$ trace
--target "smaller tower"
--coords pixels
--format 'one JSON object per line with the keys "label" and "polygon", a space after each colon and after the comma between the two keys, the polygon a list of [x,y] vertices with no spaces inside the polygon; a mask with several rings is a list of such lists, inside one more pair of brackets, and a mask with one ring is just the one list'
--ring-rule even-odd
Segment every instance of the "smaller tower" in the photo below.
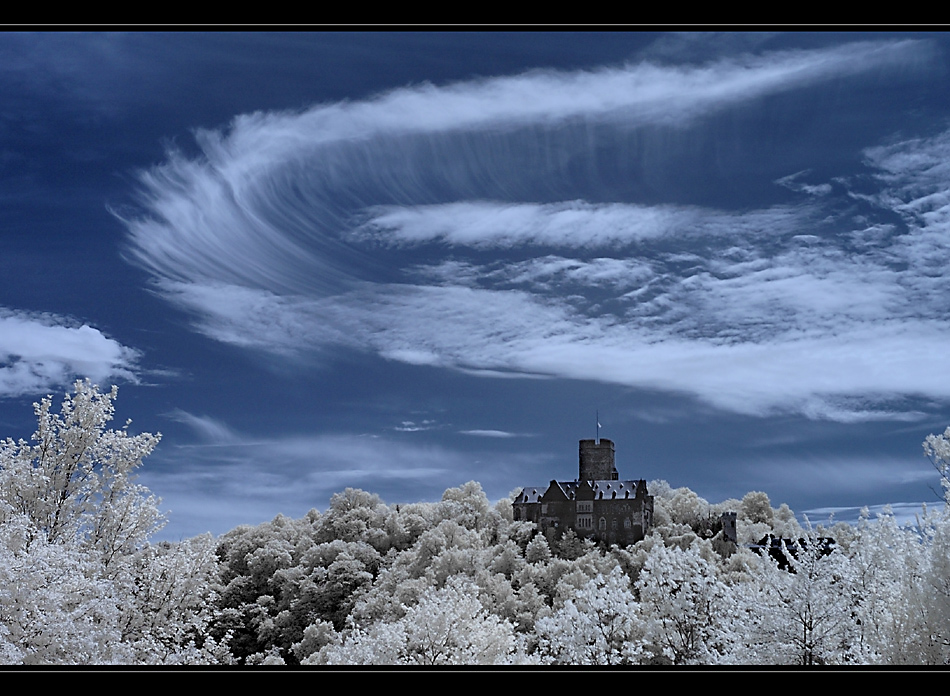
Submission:
{"label": "smaller tower", "polygon": [[588,439],[579,441],[579,481],[608,480],[619,480],[619,475],[615,465],[615,447],[613,442],[608,439],[601,438],[597,440]]}
{"label": "smaller tower", "polygon": [[737,544],[738,540],[737,535],[737,512],[723,512],[721,516],[722,529],[724,538],[732,543]]}

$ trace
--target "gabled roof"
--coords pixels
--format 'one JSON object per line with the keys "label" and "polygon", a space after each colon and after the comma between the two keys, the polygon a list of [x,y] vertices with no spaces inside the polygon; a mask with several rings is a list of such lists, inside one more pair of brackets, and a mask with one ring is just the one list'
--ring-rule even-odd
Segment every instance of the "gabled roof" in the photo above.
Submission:
{"label": "gabled roof", "polygon": [[574,490],[569,482],[560,482],[552,480],[542,497],[542,499],[550,502],[554,500],[573,500],[575,495]]}
{"label": "gabled roof", "polygon": [[515,503],[538,503],[549,486],[544,486],[524,487],[519,495],[514,500]]}

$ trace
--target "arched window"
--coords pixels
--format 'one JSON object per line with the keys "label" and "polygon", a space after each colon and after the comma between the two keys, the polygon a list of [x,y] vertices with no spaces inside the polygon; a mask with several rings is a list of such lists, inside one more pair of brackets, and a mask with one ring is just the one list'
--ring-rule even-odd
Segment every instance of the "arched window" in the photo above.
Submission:
{"label": "arched window", "polygon": [[606,519],[602,517],[601,517],[599,521],[599,529],[602,531],[606,530]]}

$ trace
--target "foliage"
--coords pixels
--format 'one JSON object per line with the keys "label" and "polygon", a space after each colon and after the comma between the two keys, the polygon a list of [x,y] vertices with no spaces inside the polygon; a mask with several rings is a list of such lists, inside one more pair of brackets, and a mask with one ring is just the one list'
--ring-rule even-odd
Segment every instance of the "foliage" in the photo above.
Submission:
{"label": "foliage", "polygon": [[471,582],[456,576],[440,589],[421,598],[417,605],[407,608],[404,616],[392,622],[377,622],[367,630],[353,629],[339,644],[330,644],[307,660],[306,664],[455,665],[496,665],[510,663],[516,650],[516,640],[510,624],[485,610],[476,597],[477,589]]}
{"label": "foliage", "polygon": [[28,542],[40,538],[49,543],[80,543],[99,552],[107,565],[114,556],[136,548],[161,525],[154,497],[145,496],[145,489],[132,483],[131,473],[157,445],[161,435],[128,435],[128,422],[122,430],[105,430],[107,423],[112,420],[117,387],[104,394],[87,382],[80,381],[75,383],[75,393],[66,395],[59,414],[52,413],[52,397],[46,397],[34,406],[39,425],[31,441],[5,439],[0,445],[0,520],[17,515],[27,518]]}
{"label": "foliage", "polygon": [[210,618],[209,603],[216,566],[210,537],[198,537],[179,544],[152,546],[147,539],[164,523],[155,498],[133,480],[133,472],[158,443],[160,435],[130,435],[127,426],[119,430],[105,429],[113,417],[116,388],[104,393],[88,382],[79,381],[65,398],[58,413],[53,413],[51,396],[34,405],[39,426],[30,441],[5,439],[0,445],[0,588],[0,661],[27,664],[143,664],[218,661],[227,657],[205,632]]}
{"label": "foliage", "polygon": [[642,651],[643,624],[638,606],[631,591],[629,577],[617,566],[606,577],[600,574],[585,583],[559,610],[537,622],[538,654],[542,662],[547,664],[606,665],[638,664]]}
{"label": "foliage", "polygon": [[950,504],[950,426],[941,435],[928,435],[923,444],[924,451],[939,474],[942,487],[944,501]]}
{"label": "foliage", "polygon": [[861,662],[858,613],[857,609],[861,596],[855,589],[852,560],[836,549],[826,556],[819,538],[812,532],[792,548],[782,545],[789,567],[783,568],[767,554],[759,561],[751,588],[752,595],[765,610],[757,615],[747,635],[754,652],[767,664],[788,664],[805,666],[854,663]]}
{"label": "foliage", "polygon": [[685,550],[675,547],[657,546],[649,556],[636,584],[640,599],[641,614],[645,622],[645,642],[652,647],[653,655],[661,655],[674,664],[705,664],[718,662],[728,642],[726,632],[732,620],[728,589],[718,578],[717,568],[702,557],[698,545]]}

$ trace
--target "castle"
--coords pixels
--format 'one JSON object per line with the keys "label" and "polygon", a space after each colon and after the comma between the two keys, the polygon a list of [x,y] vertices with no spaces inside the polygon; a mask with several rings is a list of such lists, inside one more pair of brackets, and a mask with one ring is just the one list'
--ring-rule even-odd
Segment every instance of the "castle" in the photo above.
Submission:
{"label": "castle", "polygon": [[534,521],[551,541],[568,529],[572,529],[580,537],[613,544],[628,545],[643,539],[653,522],[654,497],[648,494],[645,480],[620,480],[615,464],[615,447],[611,440],[598,438],[579,441],[579,475],[576,481],[551,481],[547,487],[524,487],[513,503],[514,520]]}

